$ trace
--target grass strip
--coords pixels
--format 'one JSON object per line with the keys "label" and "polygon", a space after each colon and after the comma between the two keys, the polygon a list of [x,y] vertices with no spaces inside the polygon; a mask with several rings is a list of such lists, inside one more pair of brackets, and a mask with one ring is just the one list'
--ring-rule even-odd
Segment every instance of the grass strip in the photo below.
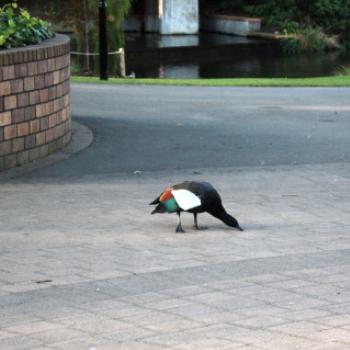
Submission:
{"label": "grass strip", "polygon": [[135,79],[131,79],[111,78],[106,81],[102,81],[97,77],[72,76],[71,81],[77,83],[87,83],[110,84],[149,85],[159,85],[182,86],[201,86],[244,87],[350,87],[350,75],[338,75],[338,76],[303,78],[237,78],[215,79]]}

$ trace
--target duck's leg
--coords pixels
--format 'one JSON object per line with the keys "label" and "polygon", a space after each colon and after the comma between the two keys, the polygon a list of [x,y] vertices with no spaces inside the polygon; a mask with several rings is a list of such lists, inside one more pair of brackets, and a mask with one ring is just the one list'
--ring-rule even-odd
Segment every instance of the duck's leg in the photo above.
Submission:
{"label": "duck's leg", "polygon": [[179,211],[177,212],[178,218],[178,223],[176,229],[176,233],[183,233],[185,232],[182,227],[181,222],[180,212]]}
{"label": "duck's leg", "polygon": [[194,217],[194,227],[198,230],[206,230],[207,228],[208,227],[202,226],[203,227],[198,226],[197,213],[193,213]]}

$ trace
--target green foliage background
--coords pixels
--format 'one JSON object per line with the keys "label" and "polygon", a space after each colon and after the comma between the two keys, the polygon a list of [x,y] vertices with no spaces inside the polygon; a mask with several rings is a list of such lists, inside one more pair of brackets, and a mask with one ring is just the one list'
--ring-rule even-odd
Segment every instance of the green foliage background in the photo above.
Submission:
{"label": "green foliage background", "polygon": [[266,25],[288,35],[286,39],[282,41],[283,49],[290,53],[305,51],[321,51],[331,49],[347,48],[350,41],[350,0],[201,0],[204,11],[212,13],[239,14],[262,17]]}
{"label": "green foliage background", "polygon": [[273,25],[281,30],[285,29],[289,31],[295,30],[301,27],[310,26],[319,27],[326,32],[335,33],[345,32],[350,30],[350,0],[202,0],[203,3],[215,8],[218,12],[237,12],[264,17],[268,24]]}
{"label": "green foliage background", "polygon": [[[55,29],[59,31],[63,30],[71,33],[72,42],[74,51],[90,53],[98,52],[98,8],[99,0],[76,0],[72,1],[64,0],[18,0],[20,5],[30,10],[35,14],[49,20],[53,23]],[[124,17],[128,13],[132,0],[107,0],[107,8],[108,16],[107,23],[109,51],[113,52],[124,46],[124,36],[121,27]],[[81,66],[85,72],[89,72],[98,68],[98,59],[95,57],[82,56],[78,57],[73,57],[73,64],[72,68],[81,71]],[[116,72],[118,64],[118,60],[117,56],[110,56],[109,63],[109,69],[112,74]]]}

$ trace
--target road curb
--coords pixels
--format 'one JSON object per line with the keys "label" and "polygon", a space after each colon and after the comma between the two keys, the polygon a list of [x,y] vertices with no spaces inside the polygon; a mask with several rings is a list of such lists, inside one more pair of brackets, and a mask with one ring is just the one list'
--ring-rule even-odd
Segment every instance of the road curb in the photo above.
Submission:
{"label": "road curb", "polygon": [[78,153],[90,146],[94,139],[93,131],[86,126],[80,123],[73,121],[72,124],[72,138],[70,143],[62,149],[54,153],[43,159],[40,159],[19,167],[7,170],[0,173],[0,179],[9,179],[21,176],[28,173],[47,167],[61,161],[65,160],[69,158],[73,155]]}

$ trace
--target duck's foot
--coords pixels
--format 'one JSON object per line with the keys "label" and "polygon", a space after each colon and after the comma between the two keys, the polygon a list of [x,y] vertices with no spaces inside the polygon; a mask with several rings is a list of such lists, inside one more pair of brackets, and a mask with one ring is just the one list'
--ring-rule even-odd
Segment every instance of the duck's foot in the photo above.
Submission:
{"label": "duck's foot", "polygon": [[180,212],[178,211],[177,213],[178,217],[178,221],[176,229],[176,233],[183,233],[185,232],[182,227],[181,222]]}
{"label": "duck's foot", "polygon": [[193,227],[197,230],[206,230],[209,228],[207,226],[203,226],[193,225]]}
{"label": "duck's foot", "polygon": [[180,226],[177,226],[175,232],[178,233],[185,233],[185,232],[182,227],[183,226],[178,225]]}
{"label": "duck's foot", "polygon": [[197,213],[193,213],[194,217],[194,223],[193,227],[197,230],[206,230],[209,228],[205,226],[199,226],[198,224],[197,215],[198,215]]}

